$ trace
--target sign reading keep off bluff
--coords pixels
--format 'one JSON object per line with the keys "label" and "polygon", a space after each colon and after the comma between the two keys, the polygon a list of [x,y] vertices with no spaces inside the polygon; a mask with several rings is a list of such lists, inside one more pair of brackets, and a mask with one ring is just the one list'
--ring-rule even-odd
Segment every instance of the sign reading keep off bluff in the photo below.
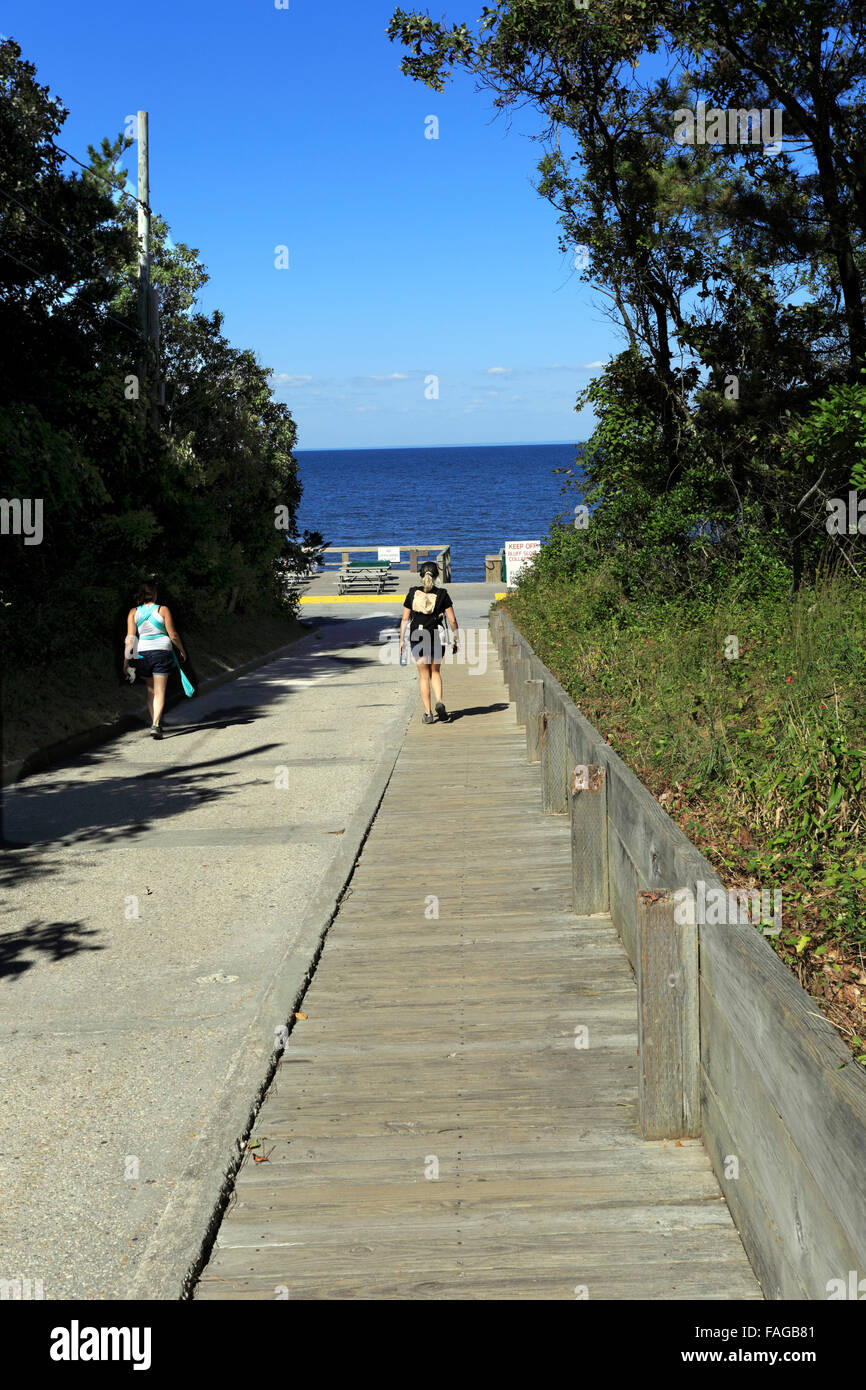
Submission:
{"label": "sign reading keep off bluff", "polygon": [[514,584],[519,574],[531,561],[541,548],[541,540],[531,540],[527,541],[505,541],[505,574],[506,584],[510,586]]}

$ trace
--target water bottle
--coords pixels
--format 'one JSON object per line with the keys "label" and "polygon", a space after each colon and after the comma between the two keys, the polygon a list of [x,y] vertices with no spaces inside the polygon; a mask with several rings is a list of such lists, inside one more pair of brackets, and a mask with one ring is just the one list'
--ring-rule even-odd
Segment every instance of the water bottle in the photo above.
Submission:
{"label": "water bottle", "polygon": [[130,685],[134,684],[136,680],[136,671],[134,667],[130,667],[127,672],[125,678]]}
{"label": "water bottle", "polygon": [[408,664],[409,654],[409,632],[407,627],[406,637],[401,646],[400,659],[401,666],[405,666]]}

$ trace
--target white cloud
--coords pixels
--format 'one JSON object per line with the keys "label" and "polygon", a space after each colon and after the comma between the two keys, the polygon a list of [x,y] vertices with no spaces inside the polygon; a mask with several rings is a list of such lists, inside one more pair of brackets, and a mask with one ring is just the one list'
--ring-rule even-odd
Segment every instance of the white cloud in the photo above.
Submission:
{"label": "white cloud", "polygon": [[385,375],[374,375],[369,377],[368,380],[377,382],[396,381],[402,381],[410,379],[408,374],[397,372]]}
{"label": "white cloud", "polygon": [[268,384],[274,386],[299,386],[309,384],[314,378],[310,375],[295,375],[284,373],[274,373],[268,379]]}
{"label": "white cloud", "polygon": [[512,369],[508,369],[500,366],[495,366],[485,370],[487,374],[506,375],[511,374]]}

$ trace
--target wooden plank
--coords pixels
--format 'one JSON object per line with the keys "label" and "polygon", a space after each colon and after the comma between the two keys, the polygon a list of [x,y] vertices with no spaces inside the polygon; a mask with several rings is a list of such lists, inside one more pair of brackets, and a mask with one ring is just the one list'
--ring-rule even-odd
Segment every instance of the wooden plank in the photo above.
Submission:
{"label": "wooden plank", "polygon": [[[804,1285],[798,1276],[796,1268],[790,1265],[784,1245],[771,1219],[769,1210],[765,1203],[766,1189],[758,1187],[747,1168],[736,1183],[729,1184],[727,1200],[756,1276],[767,1299],[802,1299],[806,1297]],[[702,1071],[702,1112],[706,1128],[705,1139],[716,1172],[723,1172],[726,1161],[738,1146],[738,1141],[730,1134],[714,1093]]]}
{"label": "wooden plank", "polygon": [[542,788],[542,810],[549,814],[569,814],[567,752],[564,718],[561,712],[549,712],[546,708],[540,719],[541,778]]}
{"label": "wooden plank", "polygon": [[[512,1267],[538,1266],[538,1248],[531,1231],[517,1232],[494,1241],[476,1239],[456,1251],[443,1242],[431,1241],[425,1249],[392,1230],[376,1234],[376,1241],[349,1244],[338,1231],[329,1231],[321,1246],[321,1258],[310,1264],[312,1251],[308,1242],[297,1242],[305,1248],[302,1260],[294,1257],[293,1246],[262,1245],[257,1248],[226,1247],[223,1269],[236,1271],[233,1277],[255,1282],[250,1274],[266,1279],[292,1270],[301,1282],[309,1272],[317,1279],[325,1269],[345,1273],[347,1264],[374,1255],[379,1265],[390,1273],[428,1269],[448,1272],[458,1261],[500,1271]],[[547,1232],[542,1270],[549,1260],[554,1269],[569,1261],[578,1261],[581,1268],[597,1271],[649,1261],[668,1266],[674,1273],[689,1274],[688,1265],[723,1264],[729,1280],[743,1261],[742,1245],[732,1226],[725,1235],[719,1227],[702,1226],[680,1231],[667,1230],[648,1234],[627,1230],[606,1230],[604,1242],[597,1241],[595,1232],[553,1231]],[[759,1289],[751,1295],[761,1297]]]}
{"label": "wooden plank", "polygon": [[762,1066],[757,1067],[705,984],[701,990],[703,1089],[712,1106],[704,1120],[704,1139],[722,1177],[722,1185],[740,1228],[749,1231],[749,1248],[756,1251],[763,1282],[772,1298],[827,1299],[826,1282],[864,1264],[862,1256],[851,1242],[849,1232],[857,1226],[854,1207],[859,1205],[854,1197],[842,1219],[834,1212],[779,1116]]}
{"label": "wooden plank", "polygon": [[[701,928],[701,972],[703,989],[711,994],[746,1056],[750,1058],[802,1164],[814,1178],[829,1208],[858,1255],[858,1268],[866,1269],[866,1164],[863,1159],[866,1130],[866,1079],[823,1016],[755,927],[732,925]],[[734,1119],[740,1098],[715,1070],[712,1081],[724,1111]],[[762,1122],[762,1112],[750,1114],[743,1140]]]}
{"label": "wooden plank", "polygon": [[[544,680],[528,678],[525,683],[525,713],[524,722],[526,734],[527,762],[531,764],[538,764],[541,758],[540,737],[540,718],[544,709]],[[530,672],[532,667],[530,662]]]}
{"label": "wooden plank", "polygon": [[[383,1157],[380,1146],[367,1140],[343,1141],[337,1157],[333,1145],[301,1145],[299,1141],[263,1136],[261,1142],[271,1156],[266,1164],[245,1163],[237,1181],[239,1199],[245,1200],[249,1189],[256,1186],[271,1191],[290,1184],[297,1192],[299,1202],[306,1202],[309,1191],[326,1183],[330,1192],[358,1186],[361,1179],[368,1184],[405,1186],[407,1182],[425,1183],[425,1155],[421,1154],[416,1140],[410,1138],[404,1151],[398,1150],[399,1136],[389,1145],[389,1153]],[[611,1147],[573,1145],[567,1151],[539,1154],[534,1147],[526,1146],[503,1153],[487,1147],[483,1152],[439,1144],[439,1176],[454,1177],[459,1169],[462,1180],[464,1164],[469,1163],[472,1181],[487,1181],[492,1177],[527,1175],[534,1181],[555,1180],[561,1185],[571,1179],[580,1160],[592,1157],[592,1174],[622,1177],[636,1162],[643,1172],[655,1175],[667,1174],[670,1181],[681,1183],[683,1174],[697,1172],[708,1185],[712,1196],[717,1196],[706,1150],[699,1143],[700,1155],[692,1155],[689,1163],[671,1161],[677,1151],[665,1148],[646,1158],[635,1146],[627,1150]]]}
{"label": "wooden plank", "polygon": [[[443,1207],[452,1212],[457,1223],[464,1219],[483,1221],[491,1207],[500,1211],[533,1210],[558,1212],[570,1222],[583,1209],[590,1210],[614,1202],[619,1210],[679,1202],[682,1174],[670,1169],[644,1174],[642,1190],[622,1192],[622,1169],[604,1175],[596,1173],[580,1178],[559,1174],[546,1178],[532,1174],[530,1178],[478,1178],[461,1170],[458,1180],[450,1180],[444,1164],[438,1180],[424,1180],[425,1155],[418,1154],[415,1167],[418,1181],[357,1183],[344,1182],[336,1193],[334,1183],[304,1185],[303,1192],[296,1192],[290,1173],[284,1172],[281,1183],[272,1176],[267,1183],[239,1185],[237,1219],[252,1223],[279,1206],[298,1232],[309,1231],[321,1220],[343,1223],[348,1205],[355,1213],[355,1220],[370,1216],[387,1221],[434,1221]],[[708,1165],[700,1195],[692,1199],[719,1204],[718,1188]]]}
{"label": "wooden plank", "polygon": [[572,886],[572,903],[575,914],[608,913],[609,899],[607,837],[607,818],[605,766],[597,764],[578,764],[571,769],[570,788]]}
{"label": "wooden plank", "polygon": [[637,894],[638,952],[638,1029],[640,1061],[640,1121],[643,1134],[648,1138],[693,1136],[700,1134],[700,1048],[698,960],[698,938],[696,925],[676,922],[674,895],[644,892]]}
{"label": "wooden plank", "polygon": [[739,1300],[759,1296],[735,1285],[727,1272],[705,1273],[705,1292],[695,1295],[686,1272],[643,1263],[620,1267],[616,1271],[594,1279],[592,1283],[575,1281],[574,1271],[558,1275],[523,1270],[508,1276],[479,1273],[471,1266],[437,1278],[378,1280],[373,1282],[361,1272],[355,1277],[343,1275],[324,1280],[308,1279],[294,1285],[288,1275],[269,1292],[245,1291],[248,1286],[231,1282],[217,1285],[219,1292],[197,1295],[206,1299],[273,1299],[406,1301],[422,1299],[438,1300],[541,1301],[582,1298],[597,1300]]}
{"label": "wooden plank", "polygon": [[563,1200],[554,1205],[533,1202],[529,1183],[521,1200],[514,1197],[482,1210],[476,1203],[469,1205],[465,1190],[463,1198],[440,1202],[431,1196],[427,1206],[410,1212],[382,1203],[373,1210],[358,1211],[340,1203],[309,1211],[288,1212],[282,1207],[256,1217],[245,1213],[243,1206],[232,1211],[219,1236],[218,1252],[300,1242],[315,1247],[320,1233],[338,1235],[345,1243],[374,1242],[393,1229],[397,1220],[406,1236],[421,1244],[438,1237],[456,1242],[461,1234],[481,1240],[494,1240],[503,1229],[514,1235],[536,1231],[540,1246],[551,1234],[569,1232],[576,1239],[606,1237],[609,1232],[626,1232],[638,1237],[679,1231],[733,1229],[728,1210],[719,1198],[689,1204],[682,1201],[607,1205],[589,1202],[579,1207]]}
{"label": "wooden plank", "polygon": [[519,656],[515,664],[513,696],[515,704],[516,723],[520,726],[525,726],[527,718],[527,692],[526,688],[530,675],[530,664],[526,656]]}
{"label": "wooden plank", "polygon": [[639,964],[637,914],[637,893],[647,886],[638,875],[633,862],[626,852],[616,828],[608,819],[608,863],[609,909],[626,953],[633,969],[637,970]]}

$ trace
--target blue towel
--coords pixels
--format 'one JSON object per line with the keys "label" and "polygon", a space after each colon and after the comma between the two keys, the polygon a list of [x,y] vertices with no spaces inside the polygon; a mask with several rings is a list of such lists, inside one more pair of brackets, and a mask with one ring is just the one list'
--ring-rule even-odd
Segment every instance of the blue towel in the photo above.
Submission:
{"label": "blue towel", "polygon": [[[172,653],[174,662],[180,673],[183,690],[187,697],[191,697],[195,694],[195,689],[181,668],[174,645],[172,643]],[[163,632],[168,635],[165,626],[156,609],[156,605],[151,605],[151,611],[145,614],[141,621],[147,619],[156,626],[161,627]]]}

